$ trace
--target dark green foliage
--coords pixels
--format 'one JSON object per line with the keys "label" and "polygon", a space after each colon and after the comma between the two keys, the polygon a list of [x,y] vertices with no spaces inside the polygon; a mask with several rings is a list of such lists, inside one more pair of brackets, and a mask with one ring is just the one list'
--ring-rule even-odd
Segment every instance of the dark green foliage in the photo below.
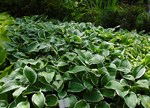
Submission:
{"label": "dark green foliage", "polygon": [[[96,25],[100,25],[106,28],[115,27],[119,25],[120,25],[120,27],[125,29],[132,30],[137,29],[135,30],[139,31],[145,30],[145,32],[149,32],[150,28],[150,16],[148,12],[148,1],[146,2],[141,0],[134,2],[136,1],[117,2],[113,5],[105,5],[109,0],[107,1],[99,0],[103,2],[102,3],[101,5],[91,0],[91,2],[77,2],[77,4],[72,7],[69,16],[65,19],[70,20],[72,20],[80,22],[89,22],[89,21],[95,24]],[[68,7],[72,5],[70,5],[68,4]],[[73,2],[72,2],[69,4],[73,3]]]}
{"label": "dark green foliage", "polygon": [[59,1],[61,0],[4,0],[6,1],[0,0],[0,12],[8,11],[11,15],[16,16],[21,16],[19,17],[23,16],[30,15],[45,14],[49,16],[51,18],[57,18],[61,20],[68,14],[65,8],[65,7],[61,6],[64,5],[61,3],[64,3]]}
{"label": "dark green foliage", "polygon": [[77,22],[91,22],[96,25],[100,25],[106,28],[115,27],[119,25],[123,28],[130,30],[138,29],[136,31],[140,31],[144,30],[149,33],[150,27],[150,16],[148,12],[149,10],[148,4],[148,0],[4,0],[0,0],[0,12],[8,11],[11,15],[16,16],[36,15],[43,14],[48,16],[49,18],[54,19],[58,19],[62,21],[69,21],[73,20]]}
{"label": "dark green foliage", "polygon": [[[137,28],[137,30],[145,30],[143,29],[147,30],[147,32],[149,31],[149,27],[144,25],[148,25],[150,24],[149,19],[150,17],[147,12],[146,12],[144,7],[133,5],[131,6],[125,5],[121,7],[123,8],[119,10],[118,11],[118,17],[121,19],[118,19],[119,23],[120,25],[121,23],[121,27],[126,28],[129,30],[133,30],[136,26]],[[142,20],[139,25],[137,22],[139,21]],[[143,13],[146,13],[145,15],[143,14],[143,16],[140,15]],[[141,19],[139,17],[141,16]],[[146,19],[144,18],[145,16],[146,18]]]}
{"label": "dark green foliage", "polygon": [[144,12],[141,13],[137,16],[136,20],[135,24],[136,22],[136,29],[140,31],[143,30],[147,31],[148,33],[150,30],[150,13]]}
{"label": "dark green foliage", "polygon": [[150,20],[149,22],[150,16],[148,12],[149,10],[148,4],[148,0],[4,0],[0,0],[0,12],[8,11],[11,15],[16,16],[20,16],[18,17],[29,15],[39,15],[43,14],[48,16],[49,18],[54,19],[58,19],[62,21],[70,21],[72,20],[78,22],[91,22],[96,25],[100,25],[106,28],[115,27],[119,25],[123,28],[125,29],[132,30],[137,29],[137,31],[141,31],[144,30],[149,33],[150,27]]}

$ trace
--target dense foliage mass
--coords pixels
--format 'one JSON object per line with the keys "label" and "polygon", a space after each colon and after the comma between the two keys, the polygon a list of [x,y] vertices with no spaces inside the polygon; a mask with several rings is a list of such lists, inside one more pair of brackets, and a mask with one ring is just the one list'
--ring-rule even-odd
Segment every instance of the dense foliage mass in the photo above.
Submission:
{"label": "dense foliage mass", "polygon": [[38,15],[42,14],[46,15],[50,18],[58,19],[62,21],[69,21],[71,20],[79,22],[91,22],[96,25],[100,25],[106,28],[110,27],[114,27],[120,25],[122,29],[123,28],[130,30],[131,30],[135,29],[139,31],[144,30],[147,32],[150,32],[150,16],[149,12],[150,8],[150,4],[149,0],[0,0],[0,12],[4,12],[6,11],[10,13],[11,15],[19,17],[26,15],[28,16],[31,15]]}
{"label": "dense foliage mass", "polygon": [[[145,34],[139,35],[134,31],[130,32],[122,30],[115,32],[115,28],[105,29],[100,26],[96,27],[90,23],[79,23],[69,22],[62,23],[58,21],[52,22],[43,17],[34,16],[15,19],[14,23],[8,26],[5,35],[10,38],[11,42],[3,41],[3,51],[0,50],[0,108],[27,108],[32,107],[43,108],[58,107],[58,100],[66,98],[69,100],[70,108],[136,108],[134,107],[143,108],[150,108],[150,52],[150,36]],[[2,58],[4,55],[5,59]]]}

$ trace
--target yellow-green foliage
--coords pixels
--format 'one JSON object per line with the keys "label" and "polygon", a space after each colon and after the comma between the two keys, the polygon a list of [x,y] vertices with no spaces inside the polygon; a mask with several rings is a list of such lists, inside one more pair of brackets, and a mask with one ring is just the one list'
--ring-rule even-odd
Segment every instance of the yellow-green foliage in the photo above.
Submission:
{"label": "yellow-green foliage", "polygon": [[13,19],[9,14],[5,13],[0,13],[0,47],[3,47],[3,42],[8,41],[9,41],[9,39],[5,34],[5,33],[7,29],[7,25],[11,25],[13,23]]}

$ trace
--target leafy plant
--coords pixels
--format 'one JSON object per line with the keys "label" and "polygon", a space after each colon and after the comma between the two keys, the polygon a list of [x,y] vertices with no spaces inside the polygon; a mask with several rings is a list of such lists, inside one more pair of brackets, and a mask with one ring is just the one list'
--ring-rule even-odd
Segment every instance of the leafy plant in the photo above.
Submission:
{"label": "leafy plant", "polygon": [[1,78],[6,75],[8,74],[11,69],[12,65],[9,64],[7,60],[7,52],[5,48],[5,44],[6,42],[10,42],[10,40],[8,36],[6,34],[7,26],[12,24],[13,22],[13,18],[9,15],[6,13],[0,13],[0,78]]}
{"label": "leafy plant", "polygon": [[15,107],[19,108],[20,107],[32,108],[36,107],[40,108],[49,107],[59,107],[59,100],[65,99],[69,100],[70,108],[116,108],[123,108],[127,107],[131,108],[140,107],[149,108],[150,95],[149,92],[149,69],[150,71],[149,64],[150,40],[148,34],[138,35],[135,31],[129,32],[121,29],[115,33],[115,28],[105,29],[100,26],[96,27],[90,23],[59,22],[52,22],[37,16],[32,17],[16,18],[14,24],[9,26],[6,34],[11,38],[11,43],[5,44],[8,56],[8,60],[14,64],[14,66],[7,74],[0,78],[0,103],[1,107],[6,107],[10,108]]}
{"label": "leafy plant", "polygon": [[13,18],[11,17],[6,13],[1,13],[0,16],[0,47],[3,47],[3,43],[6,41],[9,41],[9,39],[5,34],[8,24],[9,25],[13,23]]}
{"label": "leafy plant", "polygon": [[89,7],[94,8],[96,8],[101,10],[105,8],[109,8],[113,9],[116,8],[118,0],[105,0],[107,1],[101,0],[85,0],[85,5],[86,3]]}

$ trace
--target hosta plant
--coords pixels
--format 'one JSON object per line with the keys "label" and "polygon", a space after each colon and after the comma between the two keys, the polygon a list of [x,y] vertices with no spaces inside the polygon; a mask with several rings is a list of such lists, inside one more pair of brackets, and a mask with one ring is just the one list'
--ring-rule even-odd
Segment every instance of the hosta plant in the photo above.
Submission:
{"label": "hosta plant", "polygon": [[60,100],[64,99],[68,100],[69,108],[138,108],[136,107],[145,108],[149,108],[150,106],[150,65],[150,36],[147,34],[139,35],[134,31],[130,32],[122,30],[115,32],[115,28],[107,29],[100,27],[96,27],[90,23],[79,23],[69,22],[62,23],[58,21],[54,22],[49,21],[42,17],[34,16],[32,17],[16,18],[14,24],[9,26],[6,35],[10,37],[11,41],[10,43],[4,44],[8,54],[7,58],[13,66],[6,75],[4,70],[0,76],[0,107],[7,108],[57,108],[60,104]]}

